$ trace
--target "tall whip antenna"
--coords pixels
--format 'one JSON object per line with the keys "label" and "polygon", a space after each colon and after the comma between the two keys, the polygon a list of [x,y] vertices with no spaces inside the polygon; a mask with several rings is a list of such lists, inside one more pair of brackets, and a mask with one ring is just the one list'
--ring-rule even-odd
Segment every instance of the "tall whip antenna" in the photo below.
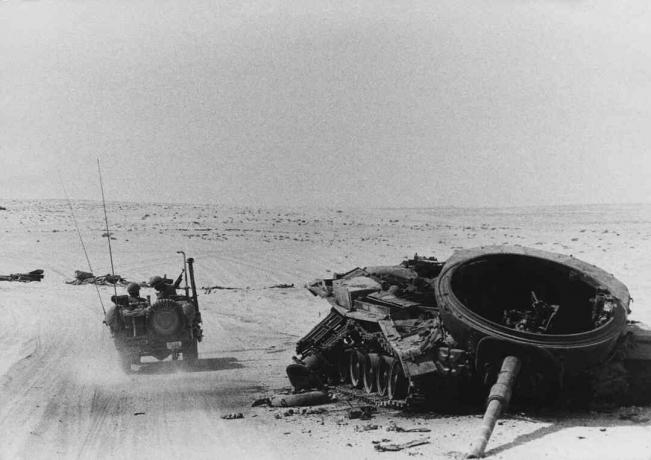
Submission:
{"label": "tall whip antenna", "polygon": [[[81,234],[77,219],[76,219],[72,204],[62,179],[60,173],[58,173],[60,182],[62,186],[71,214],[82,248],[85,255],[88,266],[90,273],[94,273],[93,272],[92,266],[87,252],[86,247]],[[106,311],[97,284],[93,283],[96,289],[97,293],[104,316],[106,316]]]}
{"label": "tall whip antenna", "polygon": [[[108,221],[106,208],[104,191],[101,171],[99,158],[97,158],[98,173],[99,175],[103,207],[104,212],[106,227],[106,233],[108,244],[111,268],[111,273],[115,282],[115,273],[113,259],[112,255],[111,238]],[[114,292],[117,297],[117,291],[116,284],[117,283],[113,282]]]}

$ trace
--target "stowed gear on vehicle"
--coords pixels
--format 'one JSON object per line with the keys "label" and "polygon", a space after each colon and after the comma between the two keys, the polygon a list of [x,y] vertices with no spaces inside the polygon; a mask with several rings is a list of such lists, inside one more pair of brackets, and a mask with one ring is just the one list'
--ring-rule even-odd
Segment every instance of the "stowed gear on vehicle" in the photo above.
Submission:
{"label": "stowed gear on vehicle", "polygon": [[[198,358],[198,344],[203,336],[201,315],[197,299],[197,293],[193,267],[194,258],[186,258],[183,252],[179,251],[183,256],[183,268],[176,282],[157,276],[151,278],[149,285],[157,290],[157,300],[151,304],[149,296],[145,299],[139,296],[140,285],[132,283],[127,287],[128,295],[115,295],[110,298],[114,305],[107,314],[107,323],[110,327],[116,348],[119,354],[121,366],[125,372],[131,372],[133,364],[139,364],[141,356],[152,356],[161,361],[171,355],[172,359],[177,360],[181,355],[184,361],[193,362]],[[185,278],[184,295],[177,295],[176,289]]]}

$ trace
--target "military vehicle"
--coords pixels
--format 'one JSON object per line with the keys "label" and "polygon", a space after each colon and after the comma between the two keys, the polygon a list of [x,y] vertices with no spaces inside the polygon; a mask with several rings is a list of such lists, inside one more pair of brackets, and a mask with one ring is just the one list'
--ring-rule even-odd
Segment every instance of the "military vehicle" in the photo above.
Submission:
{"label": "military vehicle", "polygon": [[[313,294],[323,297],[332,305],[331,312],[297,343],[296,363],[287,367],[288,377],[297,390],[326,383],[337,385],[347,383],[374,398],[383,398],[402,406],[446,408],[481,404],[490,388],[484,433],[489,435],[501,410],[511,399],[520,404],[581,404],[594,400],[635,403],[649,397],[643,389],[650,382],[651,332],[628,321],[630,297],[625,285],[603,270],[573,257],[519,246],[493,246],[458,251],[444,263],[433,258],[415,257],[395,266],[357,268],[332,278],[315,280],[306,286]],[[487,436],[472,450],[481,457]]]}
{"label": "military vehicle", "polygon": [[129,295],[114,295],[111,299],[116,308],[117,326],[112,332],[115,345],[118,352],[122,369],[128,373],[132,371],[132,365],[140,363],[140,358],[144,356],[152,356],[161,361],[170,356],[176,361],[181,355],[183,360],[192,363],[198,358],[198,344],[203,336],[201,315],[199,308],[193,265],[194,259],[185,257],[183,251],[178,252],[183,254],[184,266],[177,280],[179,283],[184,275],[185,282],[183,295],[170,295],[152,302],[149,297],[138,303],[130,302]]}

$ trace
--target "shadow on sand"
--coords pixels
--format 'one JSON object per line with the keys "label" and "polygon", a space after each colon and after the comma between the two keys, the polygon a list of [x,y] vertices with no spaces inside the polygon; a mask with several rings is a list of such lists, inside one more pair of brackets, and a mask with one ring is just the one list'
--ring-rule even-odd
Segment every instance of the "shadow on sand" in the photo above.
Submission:
{"label": "shadow on sand", "polygon": [[173,361],[169,361],[149,362],[141,364],[135,374],[160,374],[173,373],[181,371],[186,372],[204,372],[243,368],[244,366],[238,362],[237,358],[229,357],[215,358],[197,359],[193,364],[183,360]]}
{"label": "shadow on sand", "polygon": [[[651,423],[649,421],[649,417],[642,417],[640,422],[633,422],[621,416],[619,418],[613,415],[609,417],[607,413],[603,413],[600,417],[594,418],[591,416],[580,416],[569,414],[563,414],[567,417],[562,416],[551,419],[540,419],[540,421],[545,421],[553,424],[539,428],[530,433],[520,435],[512,441],[502,445],[493,448],[485,452],[486,457],[500,454],[512,448],[523,445],[536,440],[565,429],[576,427],[595,428],[605,429],[623,426],[631,426],[635,425],[648,427]],[[640,411],[649,414],[649,408],[640,408]],[[580,436],[579,439],[586,439]]]}

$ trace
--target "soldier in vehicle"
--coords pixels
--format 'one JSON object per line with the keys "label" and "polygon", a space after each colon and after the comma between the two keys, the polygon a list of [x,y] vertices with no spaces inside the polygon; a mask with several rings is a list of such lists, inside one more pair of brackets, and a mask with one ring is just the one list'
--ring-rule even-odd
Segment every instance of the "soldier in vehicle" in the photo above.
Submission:
{"label": "soldier in vehicle", "polygon": [[150,278],[149,285],[155,289],[156,291],[157,300],[168,299],[176,300],[181,302],[181,307],[188,323],[193,325],[196,315],[196,308],[194,304],[184,297],[177,297],[177,290],[182,280],[183,270],[174,283],[170,283],[171,280],[166,279],[159,276],[154,276]]}
{"label": "soldier in vehicle", "polygon": [[172,298],[177,295],[176,290],[181,281],[181,277],[178,278],[174,284],[170,284],[163,278],[159,276],[152,276],[149,281],[149,285],[155,289],[156,293],[157,299],[168,299]]}
{"label": "soldier in vehicle", "polygon": [[[147,307],[147,300],[139,296],[140,288],[138,284],[132,282],[128,284],[127,288],[128,298],[125,306],[132,314],[136,309],[141,310]],[[117,331],[119,327],[117,311],[117,304],[113,304],[106,310],[105,322],[113,332]]]}
{"label": "soldier in vehicle", "polygon": [[140,297],[140,285],[132,282],[128,284],[126,289],[129,296],[128,299],[128,303],[130,307],[140,307],[144,306],[148,301],[144,298]]}

